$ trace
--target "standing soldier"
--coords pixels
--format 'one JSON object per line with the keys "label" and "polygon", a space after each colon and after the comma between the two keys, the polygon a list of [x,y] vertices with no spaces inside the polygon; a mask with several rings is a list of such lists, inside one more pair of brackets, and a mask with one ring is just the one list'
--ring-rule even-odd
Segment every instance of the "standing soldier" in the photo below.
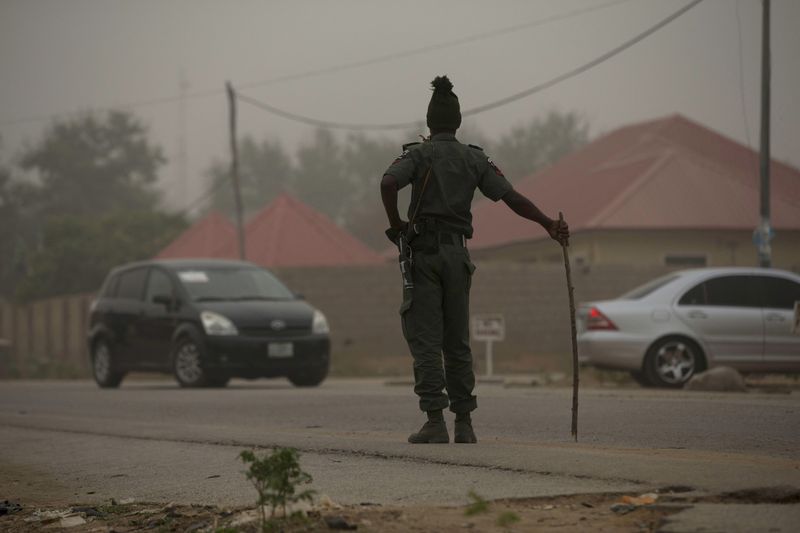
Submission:
{"label": "standing soldier", "polygon": [[[401,248],[401,261],[406,247],[410,246],[407,263],[413,266],[404,275],[403,302],[400,309],[402,329],[414,359],[415,392],[418,396],[420,409],[426,412],[428,419],[419,431],[410,435],[408,441],[412,443],[449,443],[449,437],[442,410],[448,407],[455,413],[454,442],[459,443],[477,443],[469,414],[478,406],[473,391],[475,382],[469,338],[469,292],[474,269],[465,243],[473,235],[471,204],[476,187],[493,202],[502,199],[517,215],[541,224],[553,239],[565,243],[569,236],[568,224],[547,217],[529,200],[514,190],[501,171],[478,146],[460,144],[455,135],[461,123],[459,99],[452,91],[453,85],[445,75],[432,80],[433,92],[427,111],[427,123],[431,136],[423,142],[404,146],[404,151],[387,169],[381,181],[381,196],[390,225],[386,235]],[[412,193],[407,223],[400,218],[397,205],[398,190],[412,183]]]}

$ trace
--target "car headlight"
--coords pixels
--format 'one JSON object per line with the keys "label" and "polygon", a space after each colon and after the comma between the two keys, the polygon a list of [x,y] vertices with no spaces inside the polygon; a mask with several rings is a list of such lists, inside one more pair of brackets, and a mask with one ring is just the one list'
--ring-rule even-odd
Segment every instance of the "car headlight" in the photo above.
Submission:
{"label": "car headlight", "polygon": [[326,334],[330,332],[329,324],[326,318],[323,313],[315,309],[312,322],[312,334]]}
{"label": "car headlight", "polygon": [[238,331],[233,322],[223,315],[213,312],[207,311],[201,312],[201,320],[206,334],[211,335],[237,335]]}

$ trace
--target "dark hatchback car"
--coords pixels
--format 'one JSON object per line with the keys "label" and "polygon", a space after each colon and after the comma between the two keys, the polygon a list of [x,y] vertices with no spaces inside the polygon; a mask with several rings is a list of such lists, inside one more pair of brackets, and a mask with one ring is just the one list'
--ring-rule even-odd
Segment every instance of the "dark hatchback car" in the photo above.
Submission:
{"label": "dark hatchback car", "polygon": [[231,377],[253,378],[286,376],[296,386],[318,386],[328,374],[330,351],[329,328],[325,316],[291,291],[270,272],[248,262],[209,260],[164,260],[133,263],[116,268],[110,272],[91,308],[88,341],[93,376],[101,387],[117,387],[129,371],[153,371],[173,374],[180,385],[188,387],[225,386]]}

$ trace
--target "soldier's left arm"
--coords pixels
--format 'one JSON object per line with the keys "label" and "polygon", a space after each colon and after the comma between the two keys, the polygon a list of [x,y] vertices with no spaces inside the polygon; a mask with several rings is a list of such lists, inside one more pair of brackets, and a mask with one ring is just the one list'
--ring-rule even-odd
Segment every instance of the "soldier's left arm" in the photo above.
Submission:
{"label": "soldier's left arm", "polygon": [[518,215],[522,217],[539,223],[548,233],[553,239],[561,243],[566,243],[569,238],[569,228],[566,221],[552,219],[546,215],[529,199],[512,188],[501,198],[508,207]]}
{"label": "soldier's left arm", "polygon": [[515,190],[505,177],[499,167],[478,148],[479,152],[473,152],[480,155],[480,161],[485,165],[479,179],[479,188],[486,196],[494,201],[502,199],[507,206],[519,216],[539,223],[553,239],[561,243],[566,243],[569,237],[569,230],[566,222],[552,219],[546,215],[530,200]]}

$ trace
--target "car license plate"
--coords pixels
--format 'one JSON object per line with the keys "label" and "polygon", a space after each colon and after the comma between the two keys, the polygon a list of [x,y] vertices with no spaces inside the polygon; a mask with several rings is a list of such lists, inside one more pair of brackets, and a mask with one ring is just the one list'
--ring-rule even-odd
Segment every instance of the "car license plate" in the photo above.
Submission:
{"label": "car license plate", "polygon": [[281,343],[268,343],[268,357],[282,358],[291,357],[294,356],[293,343],[289,342],[285,342]]}

